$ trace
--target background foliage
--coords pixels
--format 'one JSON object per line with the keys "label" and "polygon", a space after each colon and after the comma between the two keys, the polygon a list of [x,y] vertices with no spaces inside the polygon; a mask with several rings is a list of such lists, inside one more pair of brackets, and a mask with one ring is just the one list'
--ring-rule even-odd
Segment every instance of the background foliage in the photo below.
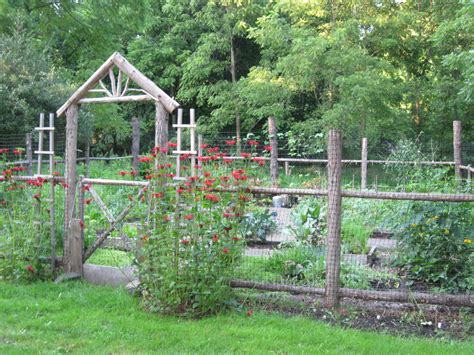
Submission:
{"label": "background foliage", "polygon": [[[361,136],[368,136],[372,147],[404,137],[428,137],[440,143],[440,154],[451,151],[451,125],[453,120],[462,120],[466,141],[473,141],[473,61],[474,5],[469,0],[412,0],[402,1],[324,0],[320,1],[164,0],[154,1],[110,0],[92,1],[0,0],[0,128],[3,133],[25,131],[34,125],[39,112],[52,111],[114,51],[118,50],[167,92],[178,99],[183,107],[196,107],[201,131],[235,130],[236,121],[240,122],[242,131],[260,133],[269,115],[277,116],[281,132],[289,131],[301,142],[312,140],[332,125],[345,129],[347,153],[357,152]],[[101,153],[121,153],[128,148],[129,119],[133,113],[139,115],[146,129],[153,120],[152,105],[135,104],[127,106],[108,106],[90,109],[87,118],[88,125],[83,138],[102,143],[94,148]]]}

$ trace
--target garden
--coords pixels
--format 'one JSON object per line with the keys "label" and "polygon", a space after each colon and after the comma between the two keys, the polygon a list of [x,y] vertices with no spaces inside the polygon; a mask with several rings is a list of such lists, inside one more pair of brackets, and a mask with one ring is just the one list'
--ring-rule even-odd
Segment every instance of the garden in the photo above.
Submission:
{"label": "garden", "polygon": [[474,237],[472,59],[473,6],[464,1],[322,2],[159,1],[63,2],[0,2],[0,352],[122,352],[308,352],[472,353],[474,328]]}

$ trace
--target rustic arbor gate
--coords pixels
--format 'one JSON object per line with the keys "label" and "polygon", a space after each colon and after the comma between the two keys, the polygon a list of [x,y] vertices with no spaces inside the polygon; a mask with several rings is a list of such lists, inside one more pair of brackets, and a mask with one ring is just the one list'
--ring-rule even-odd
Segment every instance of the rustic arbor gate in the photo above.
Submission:
{"label": "rustic arbor gate", "polygon": [[[167,139],[168,114],[173,112],[180,104],[168,95],[117,52],[114,52],[102,65],[57,111],[57,117],[66,114],[65,184],[68,188],[65,196],[64,227],[65,232],[64,245],[64,272],[82,274],[82,246],[78,249],[77,244],[83,240],[77,241],[74,236],[78,234],[78,221],[71,223],[73,217],[77,215],[76,206],[76,177],[78,118],[80,104],[133,102],[142,101],[153,101],[156,107],[155,126],[155,146],[166,147]],[[85,254],[84,259],[94,251],[108,235],[104,232]],[[120,219],[126,217],[126,209],[114,219],[111,215],[109,229],[113,229]],[[134,83],[139,87],[130,87]],[[102,81],[108,77],[108,82]]]}

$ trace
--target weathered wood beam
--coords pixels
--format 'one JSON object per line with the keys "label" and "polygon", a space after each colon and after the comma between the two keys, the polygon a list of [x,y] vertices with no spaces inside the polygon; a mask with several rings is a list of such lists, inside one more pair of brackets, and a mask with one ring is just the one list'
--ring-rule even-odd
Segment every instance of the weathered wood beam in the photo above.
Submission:
{"label": "weathered wood beam", "polygon": [[[111,92],[110,92],[102,81],[101,79],[99,82],[99,84],[105,92],[107,96],[111,97],[113,96]],[[88,90],[91,91],[93,90]]]}
{"label": "weathered wood beam", "polygon": [[66,109],[72,104],[75,103],[85,96],[89,90],[95,87],[100,80],[106,75],[108,71],[114,64],[114,60],[116,53],[115,53],[110,56],[84,84],[75,92],[71,96],[57,111],[57,115],[58,117],[65,113]]}
{"label": "weathered wood beam", "polygon": [[125,96],[125,95],[127,92],[129,85],[130,81],[130,77],[127,77],[127,79],[123,90],[121,94],[121,96]]}
{"label": "weathered wood beam", "polygon": [[113,70],[113,68],[110,68],[109,71],[109,77],[111,84],[111,88],[113,96],[117,96],[116,82],[115,77]]}
{"label": "weathered wood beam", "polygon": [[110,103],[135,102],[142,101],[151,101],[155,100],[151,96],[147,95],[134,95],[132,96],[115,96],[111,97],[89,98],[84,98],[80,100],[79,99],[79,104],[101,103],[105,104]]}
{"label": "weathered wood beam", "polygon": [[173,112],[175,109],[179,107],[179,103],[170,97],[162,90],[123,57],[118,53],[116,53],[113,58],[113,62],[117,65],[117,67],[121,70],[137,84],[143,89],[161,102],[165,108],[169,113]]}

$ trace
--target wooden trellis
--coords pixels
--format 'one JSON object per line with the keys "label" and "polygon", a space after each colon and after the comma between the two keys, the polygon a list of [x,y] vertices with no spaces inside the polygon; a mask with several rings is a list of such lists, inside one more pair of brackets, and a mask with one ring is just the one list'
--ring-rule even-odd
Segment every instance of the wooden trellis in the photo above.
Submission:
{"label": "wooden trellis", "polygon": [[[39,135],[38,140],[38,148],[35,152],[37,155],[37,172],[36,177],[52,177],[54,170],[54,133],[55,129],[54,124],[54,113],[49,113],[49,127],[45,126],[45,114],[41,112],[39,122],[39,127],[35,127],[35,131],[38,131]],[[56,250],[55,221],[55,184],[53,180],[51,180],[49,198],[44,201],[49,203],[49,210],[50,218],[49,223],[50,231],[52,267],[55,268]],[[39,230],[40,226],[44,223],[41,219],[41,200],[38,200],[36,207],[36,219],[34,223],[38,227],[36,244],[39,249],[40,241],[39,239],[41,234]],[[43,156],[49,156],[49,174],[43,175],[42,172],[42,168]],[[48,131],[49,141],[49,148],[46,152],[44,149],[44,133]]]}
{"label": "wooden trellis", "polygon": [[[196,133],[195,110],[190,108],[190,124],[183,124],[183,109],[178,109],[177,123],[172,126],[177,129],[177,149],[172,152],[172,153],[177,155],[176,160],[176,178],[181,178],[181,157],[184,155],[190,155],[191,165],[191,176],[196,176],[196,158],[197,154],[196,145]],[[189,150],[182,150],[182,131],[183,127],[189,129],[190,137],[190,146]]]}

